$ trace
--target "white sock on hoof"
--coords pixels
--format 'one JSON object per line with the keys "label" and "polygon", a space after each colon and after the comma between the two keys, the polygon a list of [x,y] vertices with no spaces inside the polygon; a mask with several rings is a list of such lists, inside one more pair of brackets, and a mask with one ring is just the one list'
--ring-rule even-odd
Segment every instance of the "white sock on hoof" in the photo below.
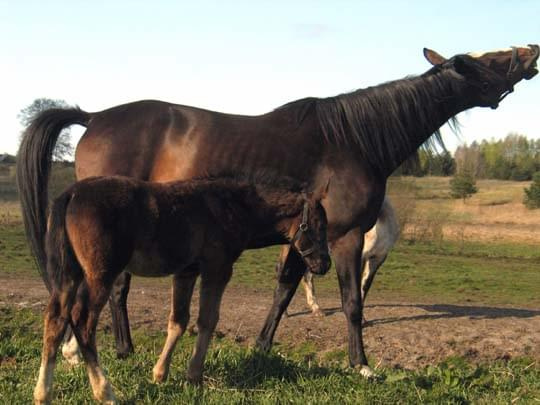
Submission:
{"label": "white sock on hoof", "polygon": [[368,366],[366,365],[362,365],[359,372],[364,378],[370,379],[376,377],[376,375],[374,371]]}
{"label": "white sock on hoof", "polygon": [[74,365],[78,365],[82,363],[82,358],[76,338],[72,337],[70,340],[62,345],[62,353],[63,357],[67,360],[69,364]]}

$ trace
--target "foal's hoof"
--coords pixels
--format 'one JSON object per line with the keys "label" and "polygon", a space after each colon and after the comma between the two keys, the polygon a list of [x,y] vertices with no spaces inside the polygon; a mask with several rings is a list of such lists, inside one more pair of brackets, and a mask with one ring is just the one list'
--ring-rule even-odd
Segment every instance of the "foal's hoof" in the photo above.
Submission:
{"label": "foal's hoof", "polygon": [[163,383],[167,380],[168,376],[168,371],[160,370],[159,370],[155,368],[153,370],[153,382],[157,384]]}
{"label": "foal's hoof", "polygon": [[187,376],[187,381],[192,385],[198,386],[202,385],[203,381],[203,377],[202,374],[193,374],[188,373]]}

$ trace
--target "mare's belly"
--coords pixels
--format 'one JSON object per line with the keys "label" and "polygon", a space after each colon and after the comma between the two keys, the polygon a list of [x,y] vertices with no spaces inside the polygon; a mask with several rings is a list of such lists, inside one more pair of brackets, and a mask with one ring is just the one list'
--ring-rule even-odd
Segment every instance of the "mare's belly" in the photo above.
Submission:
{"label": "mare's belly", "polygon": [[183,266],[179,263],[171,263],[171,261],[163,258],[155,248],[149,251],[135,250],[125,270],[134,275],[145,277],[163,277],[178,272]]}

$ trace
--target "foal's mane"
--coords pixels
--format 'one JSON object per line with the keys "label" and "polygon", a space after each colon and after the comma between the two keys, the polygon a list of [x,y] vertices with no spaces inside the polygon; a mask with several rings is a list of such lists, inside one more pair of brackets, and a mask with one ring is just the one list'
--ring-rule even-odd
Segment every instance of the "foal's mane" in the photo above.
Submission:
{"label": "foal's mane", "polygon": [[[296,116],[296,121],[301,122],[313,109],[316,114],[322,135],[327,143],[343,147],[353,148],[368,162],[376,168],[385,169],[389,167],[396,167],[414,152],[423,143],[423,148],[436,150],[438,146],[446,151],[440,132],[438,129],[424,141],[425,134],[440,125],[440,102],[459,92],[459,81],[455,72],[448,69],[432,69],[422,75],[410,77],[327,98],[318,98],[310,97],[294,101],[277,108],[277,110],[291,110]],[[449,117],[449,124],[455,133],[460,125],[455,117]]]}

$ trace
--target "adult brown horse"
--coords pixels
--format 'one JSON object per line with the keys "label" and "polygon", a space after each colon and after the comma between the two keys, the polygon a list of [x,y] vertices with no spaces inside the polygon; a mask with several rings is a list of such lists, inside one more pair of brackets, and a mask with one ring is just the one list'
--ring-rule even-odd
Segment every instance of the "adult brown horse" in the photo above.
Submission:
{"label": "adult brown horse", "polygon": [[116,176],[86,178],[71,186],[54,201],[49,218],[46,240],[47,270],[52,287],[50,299],[45,315],[42,360],[34,396],[36,404],[50,403],[53,372],[58,348],[69,322],[80,345],[95,398],[102,403],[111,404],[116,403],[112,389],[99,364],[96,345],[96,328],[100,313],[109,296],[114,280],[124,270],[146,277],[174,275],[167,339],[159,360],[154,369],[154,379],[160,382],[166,380],[175,344],[187,328],[191,298],[197,276],[201,277],[199,314],[197,322],[199,332],[187,374],[189,382],[202,383],[204,359],[219,316],[221,297],[232,274],[234,263],[246,247],[287,243],[301,256],[310,270],[324,275],[330,266],[326,232],[327,220],[319,200],[325,193],[307,193],[293,181],[253,182],[231,178],[204,179],[158,183],[145,182],[137,179]]}
{"label": "adult brown horse", "polygon": [[[119,106],[97,113],[88,113],[76,108],[48,110],[37,117],[27,130],[21,146],[18,161],[19,190],[27,233],[38,261],[44,269],[43,240],[46,228],[47,185],[52,151],[61,129],[72,124],[85,125],[87,129],[76,149],[76,173],[78,179],[99,175],[122,175],[162,182],[174,179],[185,179],[207,174],[218,176],[222,172],[251,172],[261,169],[269,169],[319,187],[331,176],[332,180],[327,197],[323,202],[328,216],[328,236],[338,276],[343,307],[348,326],[350,366],[360,366],[365,375],[370,373],[363,347],[361,294],[359,290],[364,233],[374,225],[384,197],[387,177],[410,155],[435,133],[438,140],[438,129],[460,112],[476,106],[496,108],[501,100],[514,90],[514,85],[523,79],[530,79],[537,74],[536,64],[540,51],[538,44],[480,54],[460,54],[448,59],[431,50],[424,49],[424,56],[434,66],[423,74],[324,99],[310,98],[295,101],[261,116],[230,115],[196,108],[155,101],[143,101]],[[260,348],[269,348],[280,318],[293,295],[305,269],[298,255],[291,253],[281,271],[273,305],[258,340]],[[129,275],[125,274],[118,282],[111,295],[111,306],[118,352],[122,356],[132,350],[126,311],[126,298],[129,286]]]}

